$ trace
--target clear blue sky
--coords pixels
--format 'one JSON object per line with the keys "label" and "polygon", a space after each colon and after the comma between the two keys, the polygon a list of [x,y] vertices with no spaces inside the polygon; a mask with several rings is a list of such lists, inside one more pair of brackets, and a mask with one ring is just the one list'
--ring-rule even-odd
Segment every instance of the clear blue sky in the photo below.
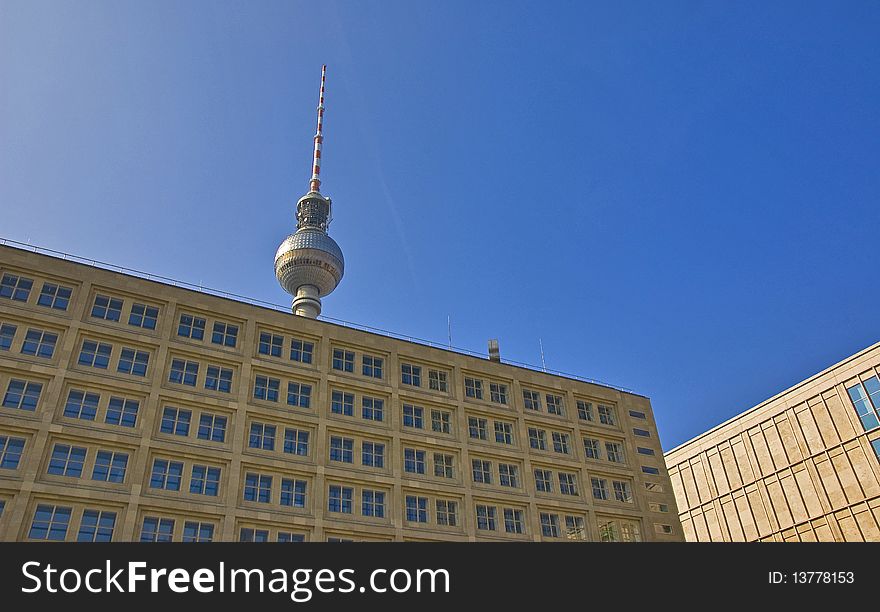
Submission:
{"label": "clear blue sky", "polygon": [[56,2],[0,0],[0,235],[279,303],[289,301],[273,277],[274,248],[294,226],[293,206],[307,186],[320,64],[329,64],[322,190],[334,199],[332,234],[346,254],[346,276],[323,310],[330,316],[443,342],[451,314],[454,345],[484,351],[487,338],[499,337],[503,358],[540,364],[539,337],[549,367],[625,385],[651,397],[665,448],[670,448],[880,339],[878,264],[880,121],[880,4],[873,2],[196,2]]}

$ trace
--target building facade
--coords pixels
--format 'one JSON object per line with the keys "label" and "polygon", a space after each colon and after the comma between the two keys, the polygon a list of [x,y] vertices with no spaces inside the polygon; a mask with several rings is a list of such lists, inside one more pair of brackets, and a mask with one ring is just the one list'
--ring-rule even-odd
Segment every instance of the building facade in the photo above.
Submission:
{"label": "building facade", "polygon": [[880,541],[880,401],[880,344],[875,344],[667,453],[665,457],[676,497],[682,527],[687,541]]}
{"label": "building facade", "polygon": [[649,399],[632,393],[325,322],[12,247],[0,248],[0,540],[228,541],[499,540],[667,541],[683,539]]}

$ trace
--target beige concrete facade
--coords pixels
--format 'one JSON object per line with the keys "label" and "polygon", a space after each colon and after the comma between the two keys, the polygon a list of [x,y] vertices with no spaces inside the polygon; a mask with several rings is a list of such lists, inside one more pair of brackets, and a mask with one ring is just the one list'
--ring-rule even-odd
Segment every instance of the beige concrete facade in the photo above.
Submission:
{"label": "beige concrete facade", "polygon": [[[640,395],[320,321],[2,245],[0,255],[0,385],[0,540],[107,538],[120,541],[151,539],[232,541],[251,538],[274,540],[585,540],[681,541],[682,534],[649,400]],[[58,288],[72,290],[65,306]]]}
{"label": "beige concrete facade", "polygon": [[[676,496],[683,531],[688,541],[880,541],[880,430],[876,427],[880,396],[872,397],[880,370],[880,344],[875,344],[667,453],[665,457]],[[864,397],[859,413],[849,392]]]}

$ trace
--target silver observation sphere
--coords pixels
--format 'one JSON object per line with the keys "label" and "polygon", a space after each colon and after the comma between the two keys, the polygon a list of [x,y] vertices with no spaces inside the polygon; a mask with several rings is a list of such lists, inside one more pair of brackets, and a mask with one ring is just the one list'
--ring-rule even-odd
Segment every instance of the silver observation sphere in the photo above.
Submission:
{"label": "silver observation sphere", "polygon": [[274,265],[277,280],[285,291],[295,296],[299,288],[307,285],[315,287],[319,297],[326,297],[337,287],[344,273],[344,260],[341,249],[331,237],[322,231],[306,227],[290,235],[281,243],[276,253]]}

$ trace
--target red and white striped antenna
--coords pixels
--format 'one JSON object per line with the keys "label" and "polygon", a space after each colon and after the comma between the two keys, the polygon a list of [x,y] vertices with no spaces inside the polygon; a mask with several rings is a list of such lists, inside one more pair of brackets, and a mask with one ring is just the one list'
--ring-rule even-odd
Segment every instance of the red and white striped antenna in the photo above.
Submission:
{"label": "red and white striped antenna", "polygon": [[319,99],[319,103],[317,109],[317,129],[314,138],[313,169],[313,173],[310,182],[310,192],[319,192],[321,183],[320,178],[321,153],[323,137],[323,125],[324,103],[326,65],[322,65],[322,72]]}

